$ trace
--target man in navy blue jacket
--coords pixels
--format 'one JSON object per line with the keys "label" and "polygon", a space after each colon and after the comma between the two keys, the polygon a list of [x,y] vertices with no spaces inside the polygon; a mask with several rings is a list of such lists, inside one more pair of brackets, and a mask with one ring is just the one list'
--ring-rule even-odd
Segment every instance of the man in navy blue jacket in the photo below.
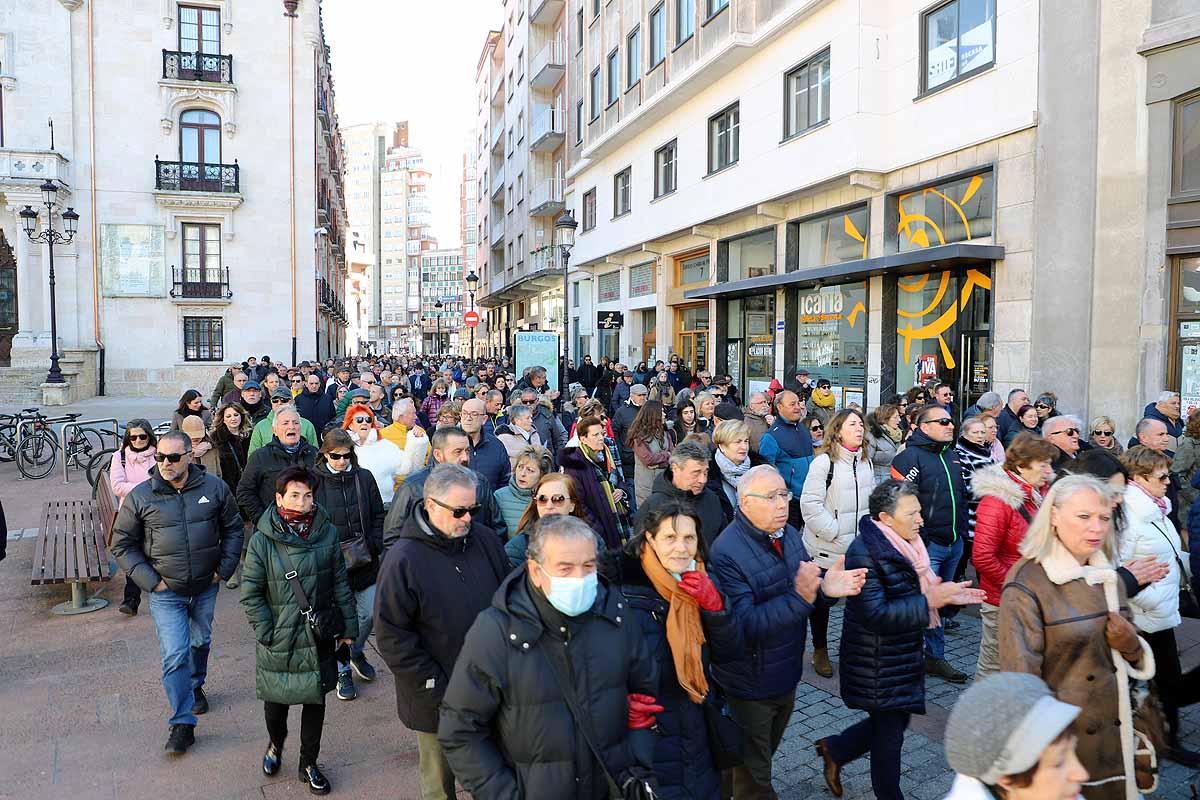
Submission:
{"label": "man in navy blue jacket", "polygon": [[470,441],[470,467],[487,479],[494,492],[508,485],[511,473],[509,456],[506,447],[493,435],[487,433],[483,428],[487,413],[485,403],[475,397],[463,403],[460,426],[467,434]]}
{"label": "man in navy blue jacket", "polygon": [[857,595],[866,580],[866,569],[845,570],[841,559],[821,577],[821,569],[810,559],[798,531],[788,524],[788,487],[775,467],[764,464],[750,469],[738,484],[738,507],[733,521],[717,538],[710,553],[709,573],[728,600],[728,607],[742,629],[747,651],[744,658],[724,665],[713,664],[714,675],[726,692],[733,714],[743,731],[743,764],[733,771],[733,796],[739,798],[772,798],[772,760],[792,713],[796,687],[802,675],[807,619],[820,594],[827,598]]}
{"label": "man in navy blue jacket", "polygon": [[783,391],[778,394],[775,401],[776,419],[759,440],[759,454],[763,460],[777,468],[792,495],[787,523],[798,529],[803,527],[800,505],[800,499],[807,474],[814,455],[811,434],[805,425],[801,424],[806,412],[806,403],[793,391]]}

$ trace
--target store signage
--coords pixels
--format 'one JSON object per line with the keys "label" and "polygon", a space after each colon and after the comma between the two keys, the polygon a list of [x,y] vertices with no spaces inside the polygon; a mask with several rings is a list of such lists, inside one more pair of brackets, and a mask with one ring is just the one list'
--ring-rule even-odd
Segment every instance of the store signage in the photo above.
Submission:
{"label": "store signage", "polygon": [[624,319],[623,312],[617,311],[597,312],[597,327],[602,330],[619,330],[623,328]]}
{"label": "store signage", "polygon": [[844,304],[843,292],[839,291],[820,291],[800,296],[799,303],[800,323],[814,323],[836,321],[841,321]]}

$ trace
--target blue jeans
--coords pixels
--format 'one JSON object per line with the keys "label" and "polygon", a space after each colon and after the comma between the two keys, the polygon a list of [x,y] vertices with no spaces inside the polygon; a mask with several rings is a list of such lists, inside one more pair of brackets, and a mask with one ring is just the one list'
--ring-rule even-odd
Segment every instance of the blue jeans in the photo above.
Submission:
{"label": "blue jeans", "polygon": [[[373,628],[373,614],[376,588],[376,584],[372,585],[363,590],[354,592],[359,633],[357,639],[351,644],[350,651],[352,658],[357,658],[363,655],[364,648]],[[350,670],[350,664],[338,662],[339,672],[345,672]]]}
{"label": "blue jeans", "polygon": [[219,586],[214,583],[196,596],[181,596],[169,589],[148,593],[151,614],[157,630],[162,664],[162,683],[172,710],[169,724],[196,725],[197,719],[193,713],[194,690],[204,685],[210,649],[212,624]]}
{"label": "blue jeans", "polygon": [[[959,536],[952,545],[947,546],[932,542],[928,543],[927,548],[932,571],[944,581],[952,581],[963,552],[963,540]],[[940,625],[936,628],[926,629],[925,634],[925,648],[927,656],[937,659],[943,659],[945,649],[944,630]]]}

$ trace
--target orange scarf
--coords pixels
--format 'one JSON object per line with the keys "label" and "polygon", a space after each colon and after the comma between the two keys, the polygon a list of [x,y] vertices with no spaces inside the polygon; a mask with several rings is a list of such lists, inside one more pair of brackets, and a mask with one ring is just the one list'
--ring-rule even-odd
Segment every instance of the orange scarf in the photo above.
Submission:
{"label": "orange scarf", "polygon": [[[695,704],[703,703],[708,693],[708,686],[702,659],[702,647],[706,640],[701,622],[700,610],[696,600],[690,595],[679,589],[679,583],[661,563],[648,542],[642,545],[641,556],[641,565],[654,588],[663,599],[670,602],[665,624],[667,641],[673,657],[677,678],[681,687]],[[705,572],[703,563],[697,559],[696,571]]]}

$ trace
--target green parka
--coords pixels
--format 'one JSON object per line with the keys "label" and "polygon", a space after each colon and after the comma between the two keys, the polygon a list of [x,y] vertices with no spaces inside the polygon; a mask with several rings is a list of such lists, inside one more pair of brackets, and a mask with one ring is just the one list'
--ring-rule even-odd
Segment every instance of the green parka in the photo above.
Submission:
{"label": "green parka", "polygon": [[305,593],[317,611],[337,608],[345,622],[344,638],[356,638],[358,630],[355,601],[349,586],[337,532],[323,510],[317,508],[310,535],[303,540],[285,524],[273,505],[261,517],[249,542],[242,575],[242,602],[256,637],[256,691],[258,699],[289,705],[323,703],[325,695],[337,684],[337,666],[333,641],[317,646],[301,613],[301,607],[285,575],[287,571],[273,541],[283,542],[295,566]]}

